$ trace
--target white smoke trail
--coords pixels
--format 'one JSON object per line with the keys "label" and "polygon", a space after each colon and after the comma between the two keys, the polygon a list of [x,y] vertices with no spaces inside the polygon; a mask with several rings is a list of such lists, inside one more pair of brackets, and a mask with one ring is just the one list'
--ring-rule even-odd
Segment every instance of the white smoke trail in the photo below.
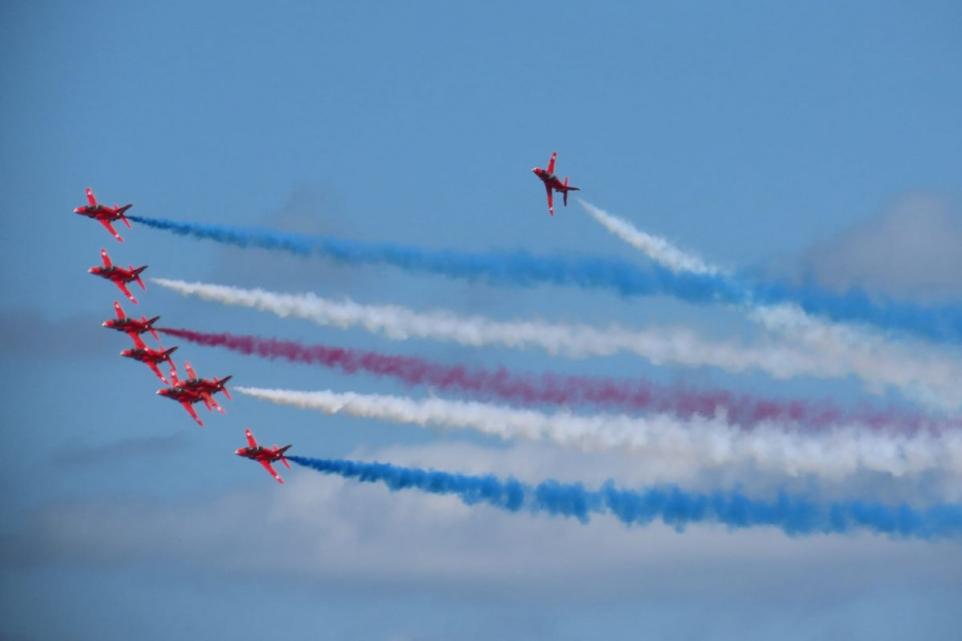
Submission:
{"label": "white smoke trail", "polygon": [[[960,372],[959,359],[949,357],[950,348],[943,346],[936,348],[922,340],[903,338],[895,341],[870,328],[826,321],[810,315],[795,304],[757,305],[749,308],[749,317],[769,331],[808,351],[820,361],[835,360],[842,368],[863,379],[871,392],[883,394],[887,385],[898,389],[907,397],[929,407],[944,411],[957,410],[962,404],[962,392],[955,383]],[[723,271],[676,247],[663,238],[643,232],[626,221],[579,198],[579,203],[590,216],[615,235],[642,252],[653,261],[674,271],[698,274],[719,274]]]}
{"label": "white smoke trail", "polygon": [[713,275],[723,273],[719,268],[708,264],[695,255],[687,253],[673,245],[666,239],[643,232],[624,220],[610,214],[590,203],[579,198],[578,202],[588,214],[609,231],[644,253],[655,262],[677,273],[687,273]]}
{"label": "white smoke trail", "polygon": [[851,426],[806,434],[769,424],[747,431],[727,426],[723,418],[681,422],[665,414],[642,418],[614,415],[579,416],[566,411],[552,414],[476,402],[323,391],[308,392],[276,389],[237,387],[239,393],[284,405],[429,427],[470,429],[505,439],[547,440],[586,451],[630,449],[646,457],[678,462],[679,467],[707,468],[742,465],[793,475],[813,473],[836,479],[867,471],[903,476],[933,471],[957,471],[962,463],[962,435],[956,433],[903,435],[883,434]]}
{"label": "white smoke trail", "polygon": [[813,317],[794,305],[758,306],[749,312],[749,317],[770,331],[817,353],[831,356],[848,365],[855,374],[860,376],[873,393],[884,393],[886,382],[901,390],[904,395],[924,405],[943,411],[957,410],[962,404],[962,386],[958,385],[961,359],[957,350],[946,346],[935,347],[921,340],[902,338],[896,341],[867,328],[829,322]]}
{"label": "white smoke trail", "polygon": [[335,301],[310,294],[280,294],[267,291],[157,278],[153,282],[179,293],[219,303],[268,311],[282,317],[302,318],[319,324],[345,328],[357,326],[399,341],[412,338],[448,341],[474,347],[497,345],[520,349],[537,347],[551,354],[572,357],[604,356],[619,353],[631,353],[657,364],[716,367],[730,372],[761,371],[780,379],[801,376],[824,378],[860,377],[870,392],[881,393],[890,388],[900,390],[904,395],[941,410],[962,407],[962,361],[908,344],[889,344],[882,340],[849,341],[837,327],[826,326],[804,315],[800,318],[789,314],[786,308],[773,308],[763,321],[774,330],[785,328],[787,340],[763,340],[755,344],[706,340],[691,332],[674,328],[626,329],[615,325],[604,328],[530,321],[500,321],[478,316],[459,316],[447,311],[420,312],[394,305],[362,305],[350,300]]}

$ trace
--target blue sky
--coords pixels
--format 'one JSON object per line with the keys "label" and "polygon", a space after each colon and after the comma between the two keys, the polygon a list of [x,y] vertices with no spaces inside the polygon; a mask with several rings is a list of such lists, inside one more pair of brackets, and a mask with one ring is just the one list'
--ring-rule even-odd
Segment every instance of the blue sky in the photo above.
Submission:
{"label": "blue sky", "polygon": [[[732,533],[720,528],[627,528],[601,519],[588,526],[543,517],[502,515],[442,498],[389,493],[295,470],[283,489],[233,453],[247,424],[266,442],[293,442],[301,455],[370,458],[538,478],[564,473],[641,482],[646,461],[598,456],[303,412],[238,397],[199,431],[176,405],[157,398],[150,372],[116,355],[128,341],[99,327],[117,293],[85,273],[105,246],[118,263],[150,264],[147,274],[282,289],[498,317],[623,324],[678,323],[716,337],[758,331],[732,311],[558,288],[508,289],[214,246],[134,227],[120,246],[97,225],[71,214],[89,184],[105,202],[133,202],[137,214],[402,242],[433,248],[521,248],[641,259],[573,206],[547,217],[541,187],[528,170],[559,150],[559,168],[593,202],[722,265],[804,273],[902,295],[957,300],[962,293],[958,244],[962,163],[961,7],[954,2],[734,3],[489,3],[454,6],[450,3],[13,2],[0,6],[0,175],[7,208],[2,235],[4,436],[11,451],[0,474],[5,499],[0,509],[2,617],[12,639],[295,635],[324,639],[655,638],[952,638],[958,628],[962,557],[958,544],[895,541],[867,535],[794,539],[773,531]],[[477,364],[622,376],[856,402],[866,396],[856,381],[791,380],[664,366],[624,356],[570,361],[503,349],[475,350],[421,341],[401,342],[187,300],[148,284],[138,309],[175,326],[265,334]],[[190,345],[180,350],[204,375],[232,373],[243,384],[415,394],[384,381],[252,360]],[[863,478],[862,490],[884,500],[892,480]],[[908,229],[920,250],[900,250]]]}

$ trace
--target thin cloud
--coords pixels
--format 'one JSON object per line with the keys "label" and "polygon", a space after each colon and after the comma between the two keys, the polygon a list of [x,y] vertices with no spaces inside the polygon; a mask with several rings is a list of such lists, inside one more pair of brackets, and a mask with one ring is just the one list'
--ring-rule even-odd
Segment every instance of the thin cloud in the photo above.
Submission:
{"label": "thin cloud", "polygon": [[957,299],[962,295],[962,207],[950,200],[931,195],[915,194],[903,198],[878,214],[811,248],[800,258],[799,271],[801,275],[838,291],[859,288],[887,296],[924,302]]}

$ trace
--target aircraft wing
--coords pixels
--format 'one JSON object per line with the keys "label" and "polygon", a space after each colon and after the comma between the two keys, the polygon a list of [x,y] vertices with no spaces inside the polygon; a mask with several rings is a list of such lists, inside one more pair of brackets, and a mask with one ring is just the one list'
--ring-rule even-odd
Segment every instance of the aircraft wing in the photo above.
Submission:
{"label": "aircraft wing", "polygon": [[112,267],[112,263],[105,249],[102,249],[101,252],[102,261],[105,268],[109,268]]}
{"label": "aircraft wing", "polygon": [[274,469],[269,462],[265,461],[259,461],[268,473],[279,483],[283,484],[285,482]]}
{"label": "aircraft wing", "polygon": [[116,286],[120,289],[129,300],[137,305],[138,301],[134,297],[126,286],[126,284],[121,282],[115,281]]}
{"label": "aircraft wing", "polygon": [[198,416],[191,403],[185,400],[186,401],[181,401],[181,404],[194,420],[202,427],[204,426],[203,422]]}
{"label": "aircraft wing", "polygon": [[205,403],[209,409],[212,408],[217,410],[220,414],[225,414],[225,411],[213,397],[211,394],[208,393],[204,395]]}
{"label": "aircraft wing", "polygon": [[549,160],[546,170],[548,174],[554,174],[555,165],[557,156],[557,152],[553,152]]}
{"label": "aircraft wing", "polygon": [[160,370],[156,363],[149,361],[144,362],[158,378],[165,384],[169,383],[168,382]]}
{"label": "aircraft wing", "polygon": [[190,363],[185,361],[185,369],[187,376],[189,380],[193,380],[197,378],[197,374],[190,364]]}
{"label": "aircraft wing", "polygon": [[128,334],[132,339],[136,347],[140,349],[144,349],[148,347],[143,340],[138,334],[132,332]]}
{"label": "aircraft wing", "polygon": [[245,435],[247,439],[248,444],[250,448],[257,448],[257,443],[250,429],[249,428],[245,430]]}
{"label": "aircraft wing", "polygon": [[119,242],[123,242],[122,238],[109,222],[105,220],[98,220],[104,226],[106,230],[114,236]]}
{"label": "aircraft wing", "polygon": [[552,189],[550,185],[546,183],[547,200],[549,212],[552,216],[554,215],[553,206],[553,194]]}
{"label": "aircraft wing", "polygon": [[93,192],[89,187],[85,189],[86,196],[89,206],[93,207],[97,205],[97,201]]}
{"label": "aircraft wing", "polygon": [[115,313],[119,321],[120,320],[124,320],[126,317],[125,313],[120,305],[118,301],[114,301],[114,307]]}

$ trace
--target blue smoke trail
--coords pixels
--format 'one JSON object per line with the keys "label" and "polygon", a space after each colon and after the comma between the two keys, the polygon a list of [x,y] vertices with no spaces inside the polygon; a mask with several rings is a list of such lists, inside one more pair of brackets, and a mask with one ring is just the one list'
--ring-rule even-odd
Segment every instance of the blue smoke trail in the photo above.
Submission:
{"label": "blue smoke trail", "polygon": [[317,255],[348,264],[385,264],[408,270],[499,284],[529,286],[541,284],[572,285],[588,288],[613,290],[623,295],[670,295],[694,302],[718,301],[736,304],[744,299],[744,294],[734,282],[724,282],[716,277],[675,273],[656,264],[644,269],[625,261],[595,257],[535,256],[523,251],[464,252],[447,250],[427,250],[389,243],[369,243],[329,237],[314,237],[257,229],[243,229],[225,226],[172,221],[127,216],[130,220],[181,235],[240,246],[286,251],[301,256]]}
{"label": "blue smoke trail", "polygon": [[690,523],[717,522],[735,528],[774,526],[789,534],[844,533],[859,529],[900,537],[933,538],[962,536],[962,505],[937,505],[921,510],[904,505],[892,506],[860,501],[840,501],[823,504],[782,493],[773,501],[753,500],[737,491],[704,494],[687,492],[673,486],[656,487],[640,490],[618,489],[611,480],[596,490],[589,490],[579,483],[566,483],[550,480],[531,486],[510,478],[503,480],[492,475],[476,476],[374,463],[335,459],[316,459],[290,455],[288,460],[320,472],[373,483],[380,481],[392,490],[415,489],[430,493],[454,495],[467,504],[486,503],[511,512],[523,510],[575,518],[584,523],[594,514],[609,513],[626,525],[646,525],[657,519],[680,530]]}
{"label": "blue smoke trail", "polygon": [[535,256],[523,251],[464,252],[447,250],[428,250],[389,243],[372,243],[327,237],[314,237],[273,231],[129,216],[130,220],[155,228],[186,236],[240,246],[285,251],[301,256],[317,255],[348,264],[385,264],[412,271],[444,275],[474,281],[525,286],[548,284],[612,290],[622,295],[668,295],[693,303],[761,304],[796,303],[807,312],[845,321],[863,322],[886,328],[903,330],[936,340],[962,341],[962,308],[956,306],[926,307],[873,298],[857,290],[835,295],[810,284],[795,286],[781,283],[749,284],[749,279],[722,274],[677,273],[653,262],[642,267],[622,260],[595,257]]}

